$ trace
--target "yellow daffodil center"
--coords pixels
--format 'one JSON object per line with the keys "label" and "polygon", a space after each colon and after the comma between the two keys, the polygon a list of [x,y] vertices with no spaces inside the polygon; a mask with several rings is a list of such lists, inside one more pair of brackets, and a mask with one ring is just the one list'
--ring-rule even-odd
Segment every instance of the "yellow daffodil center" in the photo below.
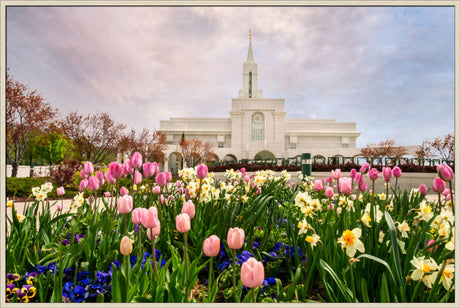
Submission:
{"label": "yellow daffodil center", "polygon": [[451,277],[451,273],[449,272],[444,271],[443,274],[447,279],[450,279]]}
{"label": "yellow daffodil center", "polygon": [[425,264],[423,267],[423,272],[426,273],[430,271],[431,269],[429,265]]}
{"label": "yellow daffodil center", "polygon": [[428,206],[430,205],[426,206],[423,210],[424,213],[431,213],[432,211],[430,206]]}
{"label": "yellow daffodil center", "polygon": [[314,237],[310,236],[306,236],[305,241],[312,243],[314,242]]}
{"label": "yellow daffodil center", "polygon": [[344,242],[348,245],[352,245],[354,242],[355,236],[353,232],[349,230],[345,230],[343,233],[342,237]]}

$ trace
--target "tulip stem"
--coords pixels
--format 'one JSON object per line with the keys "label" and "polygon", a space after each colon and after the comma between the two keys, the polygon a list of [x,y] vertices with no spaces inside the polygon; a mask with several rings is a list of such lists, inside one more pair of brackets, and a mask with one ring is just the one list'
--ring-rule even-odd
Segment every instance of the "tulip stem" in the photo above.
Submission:
{"label": "tulip stem", "polygon": [[127,255],[125,256],[125,260],[126,266],[125,264],[126,276],[126,303],[128,299],[129,287],[129,255]]}
{"label": "tulip stem", "polygon": [[233,288],[234,298],[235,302],[238,302],[237,298],[236,287],[236,264],[235,266],[236,260],[236,252],[234,248],[233,250],[233,259],[232,270]]}
{"label": "tulip stem", "polygon": [[[186,292],[187,290],[188,292],[188,288],[189,280],[189,266],[188,262],[187,247],[187,234],[185,231],[184,236],[184,255],[186,270]],[[187,291],[187,295],[188,295],[188,293]]]}
{"label": "tulip stem", "polygon": [[255,293],[254,288],[251,288],[251,292],[252,300],[253,303],[256,303]]}
{"label": "tulip stem", "polygon": [[142,259],[142,240],[141,242],[142,236],[142,230],[141,225],[138,225],[138,230],[139,244],[138,259],[139,261],[141,257]]}
{"label": "tulip stem", "polygon": [[124,219],[124,234],[127,235],[127,216],[128,214],[123,215],[125,216]]}
{"label": "tulip stem", "polygon": [[156,240],[153,234],[154,234],[153,228],[151,228],[151,238],[152,256],[153,263],[154,277],[156,281],[158,275],[157,272],[156,260],[155,251],[155,240]]}
{"label": "tulip stem", "polygon": [[454,201],[452,189],[452,181],[449,181],[449,187],[451,199],[450,201],[451,201],[452,212],[455,217],[455,210]]}
{"label": "tulip stem", "polygon": [[439,212],[443,211],[442,210],[441,194],[442,193],[438,193],[438,198],[439,208]]}
{"label": "tulip stem", "polygon": [[211,257],[209,270],[208,283],[208,303],[210,299],[210,298],[212,295],[212,287],[213,269],[213,257]]}

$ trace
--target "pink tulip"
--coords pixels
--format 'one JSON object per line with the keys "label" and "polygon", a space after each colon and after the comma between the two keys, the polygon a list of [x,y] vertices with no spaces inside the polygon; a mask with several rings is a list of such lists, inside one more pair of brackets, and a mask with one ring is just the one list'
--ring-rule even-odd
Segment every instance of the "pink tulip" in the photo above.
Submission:
{"label": "pink tulip", "polygon": [[103,172],[99,170],[98,172],[97,170],[96,177],[99,181],[100,183],[103,182],[104,178],[104,174]]}
{"label": "pink tulip", "polygon": [[227,242],[228,246],[232,249],[239,249],[243,246],[244,242],[244,230],[236,227],[237,228],[230,228],[228,232],[227,238]]}
{"label": "pink tulip", "polygon": [[106,171],[104,175],[105,180],[110,184],[112,184],[116,183],[116,178],[113,177],[111,173],[110,169]]}
{"label": "pink tulip", "polygon": [[419,186],[419,190],[420,194],[425,195],[428,193],[428,189],[427,189],[426,185],[422,184]]}
{"label": "pink tulip", "polygon": [[153,229],[153,235],[156,240],[160,234],[160,228],[161,226],[160,221],[157,221],[156,227],[147,229],[147,236],[149,240],[152,240],[151,235]]}
{"label": "pink tulip", "polygon": [[339,169],[335,169],[337,170],[332,170],[331,172],[332,174],[332,178],[336,180],[340,179],[342,177],[341,170]]}
{"label": "pink tulip", "polygon": [[142,218],[145,212],[147,212],[147,209],[139,207],[136,207],[132,212],[132,222],[137,225],[142,223]]}
{"label": "pink tulip", "polygon": [[99,188],[99,180],[93,175],[91,175],[88,180],[88,189],[91,191],[97,191]]}
{"label": "pink tulip", "polygon": [[190,229],[190,219],[189,215],[184,213],[185,214],[180,214],[176,216],[176,227],[177,231],[181,233],[185,233],[189,231]]}
{"label": "pink tulip", "polygon": [[159,222],[158,217],[158,212],[156,207],[150,207],[147,211],[143,212],[143,216],[141,218],[141,222],[145,228],[149,229],[154,228],[156,227]]}
{"label": "pink tulip", "polygon": [[132,211],[133,203],[132,197],[128,195],[124,195],[118,199],[118,210],[119,214],[127,214]]}
{"label": "pink tulip", "polygon": [[123,185],[120,189],[120,196],[123,196],[128,195],[128,191]]}
{"label": "pink tulip", "polygon": [[[429,247],[427,250],[428,253],[431,253],[432,252],[432,248],[434,247],[430,247],[430,246],[434,244],[436,242],[432,239],[430,239],[427,243],[426,247]],[[435,252],[438,248],[438,245],[435,245],[434,250]]]}
{"label": "pink tulip", "polygon": [[56,189],[56,192],[58,196],[62,196],[65,195],[65,191],[64,187],[60,187]]}
{"label": "pink tulip", "polygon": [[164,172],[164,175],[165,173],[167,183],[171,182],[172,180],[172,173],[168,171]]}
{"label": "pink tulip", "polygon": [[378,177],[380,172],[377,169],[373,168],[369,170],[368,176],[370,180],[376,180]]}
{"label": "pink tulip", "polygon": [[57,204],[56,209],[58,210],[56,211],[61,211],[63,207],[61,204]]}
{"label": "pink tulip", "polygon": [[333,204],[335,203],[330,203],[329,205],[328,203],[327,210],[334,210],[335,205]]}
{"label": "pink tulip", "polygon": [[355,178],[357,173],[356,169],[351,169],[350,173],[350,177],[353,179]]}
{"label": "pink tulip", "polygon": [[250,177],[247,175],[245,175],[244,178],[244,182],[247,183],[250,181]]}
{"label": "pink tulip", "polygon": [[138,152],[134,152],[130,159],[130,164],[131,168],[136,169],[140,168],[141,165],[142,167],[142,155]]}
{"label": "pink tulip", "polygon": [[361,182],[362,174],[361,173],[357,173],[354,179],[357,183],[360,183]]}
{"label": "pink tulip", "polygon": [[315,180],[314,183],[314,190],[318,192],[323,190],[323,184],[321,180]]}
{"label": "pink tulip", "polygon": [[126,176],[133,173],[134,171],[134,170],[130,165],[130,163],[131,162],[127,161],[122,165],[123,171],[123,175]]}
{"label": "pink tulip", "polygon": [[155,194],[160,194],[161,190],[160,186],[155,186],[152,188],[152,192]]}
{"label": "pink tulip", "polygon": [[176,183],[176,188],[181,188],[183,186],[183,182],[179,180],[177,180]]}
{"label": "pink tulip", "polygon": [[206,177],[208,173],[208,169],[207,165],[203,164],[202,164],[197,167],[196,175],[198,179],[202,179],[206,178]]}
{"label": "pink tulip", "polygon": [[361,166],[360,171],[360,173],[364,175],[365,174],[369,171],[370,164],[369,163],[365,163]]}
{"label": "pink tulip", "polygon": [[339,188],[341,193],[345,195],[350,195],[352,191],[352,189],[351,178],[341,178],[339,181]]}
{"label": "pink tulip", "polygon": [[241,173],[246,173],[246,169],[244,167],[240,169]]}
{"label": "pink tulip", "polygon": [[454,173],[452,169],[446,164],[443,164],[437,167],[438,171],[438,176],[443,180],[447,182],[451,181],[454,177]]}
{"label": "pink tulip", "polygon": [[189,215],[190,219],[193,219],[195,215],[195,206],[191,200],[188,201],[183,204],[183,206],[181,212],[182,214],[185,213]]}
{"label": "pink tulip", "polygon": [[360,184],[359,189],[362,193],[363,192],[367,190],[367,183],[363,182],[361,183]]}
{"label": "pink tulip", "polygon": [[389,182],[391,179],[392,175],[392,171],[390,167],[384,167],[382,168],[382,172],[384,180],[384,181]]}
{"label": "pink tulip", "polygon": [[401,177],[402,173],[401,169],[397,166],[395,166],[392,170],[393,176],[397,178]]}
{"label": "pink tulip", "polygon": [[87,179],[83,179],[82,181],[81,179],[79,186],[79,190],[80,192],[85,190],[88,184],[88,180]]}
{"label": "pink tulip", "polygon": [[244,286],[248,288],[253,288],[261,286],[264,280],[264,268],[263,264],[255,259],[256,258],[251,257],[245,262],[243,264],[241,268],[241,280]]}
{"label": "pink tulip", "polygon": [[220,238],[215,235],[211,235],[211,236],[205,239],[203,245],[203,251],[206,256],[211,257],[215,257],[219,254],[220,250]]}
{"label": "pink tulip", "polygon": [[142,182],[142,175],[139,171],[135,171],[134,174],[133,179],[133,183],[137,185],[141,184]]}
{"label": "pink tulip", "polygon": [[85,172],[83,168],[80,172],[81,178],[83,179],[87,179],[87,174],[86,176]]}
{"label": "pink tulip", "polygon": [[333,187],[327,186],[325,189],[325,196],[328,198],[332,198],[334,196],[334,192],[332,188]]}
{"label": "pink tulip", "polygon": [[444,189],[444,191],[442,193],[442,195],[446,197],[446,196],[450,195],[450,190],[448,188]]}
{"label": "pink tulip", "polygon": [[145,164],[144,162],[142,169],[144,177],[148,178],[152,177],[155,173],[155,165],[153,163],[147,162]]}
{"label": "pink tulip", "polygon": [[158,186],[163,187],[166,185],[167,181],[165,173],[158,173],[155,179],[156,182]]}
{"label": "pink tulip", "polygon": [[110,192],[106,191],[104,194],[104,195],[106,198],[110,197]]}
{"label": "pink tulip", "polygon": [[445,183],[441,178],[437,177],[433,180],[432,189],[433,191],[437,193],[442,193],[445,189]]}
{"label": "pink tulip", "polygon": [[[123,165],[122,165],[117,162],[111,162],[109,166],[110,173],[111,175],[115,180],[123,176]],[[107,179],[107,178],[105,179],[109,182]]]}
{"label": "pink tulip", "polygon": [[327,183],[330,184],[333,182],[333,178],[332,177],[328,177],[326,180]]}
{"label": "pink tulip", "polygon": [[91,175],[94,171],[94,167],[92,163],[90,161],[86,161],[84,165],[84,171],[87,176]]}

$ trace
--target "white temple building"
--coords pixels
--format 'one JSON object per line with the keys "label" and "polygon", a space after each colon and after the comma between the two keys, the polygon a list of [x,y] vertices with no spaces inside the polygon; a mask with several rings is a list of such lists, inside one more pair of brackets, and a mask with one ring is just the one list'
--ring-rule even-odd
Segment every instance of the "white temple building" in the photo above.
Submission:
{"label": "white temple building", "polygon": [[204,141],[211,141],[215,146],[212,151],[216,154],[215,161],[230,160],[284,158],[299,156],[303,153],[311,153],[312,157],[318,156],[329,157],[335,156],[352,157],[358,155],[360,149],[356,148],[356,140],[360,133],[356,132],[356,122],[338,122],[326,119],[286,119],[285,99],[279,98],[264,98],[258,86],[258,67],[255,61],[250,37],[246,62],[243,64],[242,85],[237,98],[232,98],[232,107],[228,118],[171,118],[167,120],[160,121],[160,129],[166,136],[168,144],[164,169],[175,171],[184,167],[179,144],[183,134],[186,140],[194,138]]}

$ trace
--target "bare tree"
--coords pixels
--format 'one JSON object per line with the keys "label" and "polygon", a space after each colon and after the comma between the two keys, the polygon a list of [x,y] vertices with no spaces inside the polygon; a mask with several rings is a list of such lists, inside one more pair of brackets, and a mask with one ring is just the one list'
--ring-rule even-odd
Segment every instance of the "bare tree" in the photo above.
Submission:
{"label": "bare tree", "polygon": [[118,151],[126,154],[130,157],[136,151],[140,153],[145,161],[155,161],[159,163],[164,162],[165,158],[165,153],[167,146],[166,137],[163,133],[159,131],[155,131],[151,132],[144,128],[141,133],[137,134],[133,128],[129,133],[128,133],[121,136],[118,145]]}
{"label": "bare tree", "polygon": [[397,159],[408,153],[407,148],[400,146],[395,146],[395,140],[385,140],[377,144],[367,144],[366,147],[361,149],[360,155],[368,158],[379,157],[379,158],[384,157],[394,157]]}
{"label": "bare tree", "polygon": [[188,167],[193,167],[201,163],[204,163],[212,160],[213,155],[215,155],[212,149],[215,146],[210,142],[208,141],[204,143],[197,139],[185,139],[181,141],[180,146],[182,157],[186,160]]}
{"label": "bare tree", "polygon": [[39,132],[55,117],[57,110],[52,108],[37,92],[36,90],[32,91],[24,84],[16,80],[7,71],[6,90],[6,154],[10,164],[12,165],[12,177],[16,177],[19,164],[24,154],[28,142],[34,132]]}
{"label": "bare tree", "polygon": [[416,152],[418,158],[439,158],[443,160],[455,160],[455,138],[453,134],[448,134],[443,137],[436,137],[433,141],[425,140],[423,141],[421,146]]}
{"label": "bare tree", "polygon": [[85,116],[79,114],[75,111],[68,114],[61,123],[61,127],[66,135],[73,140],[78,157],[81,161],[90,161],[94,163],[102,162],[109,153],[115,151],[119,137],[123,132],[125,125],[114,121],[108,113],[89,114]]}

